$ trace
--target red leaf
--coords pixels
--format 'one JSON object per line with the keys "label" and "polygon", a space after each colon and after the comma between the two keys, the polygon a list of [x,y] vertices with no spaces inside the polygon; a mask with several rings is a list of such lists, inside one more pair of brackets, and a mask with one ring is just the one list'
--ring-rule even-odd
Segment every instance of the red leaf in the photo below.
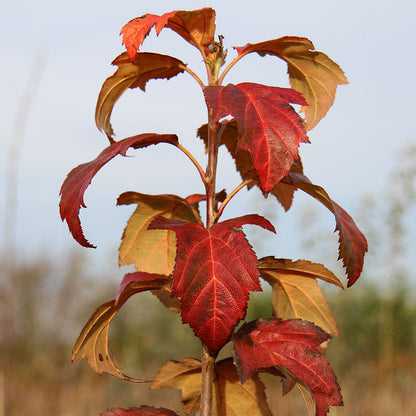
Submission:
{"label": "red leaf", "polygon": [[315,399],[316,411],[316,416],[323,416],[327,414],[330,406],[339,406],[343,404],[339,386],[334,373],[319,348],[320,344],[331,338],[326,332],[309,322],[298,320],[261,319],[242,326],[238,332],[233,336],[235,351],[235,362],[240,378],[243,382],[258,372],[279,366],[283,367],[290,371],[297,379],[308,387]]}
{"label": "red leaf", "polygon": [[218,223],[209,229],[197,224],[159,217],[152,221],[149,229],[167,229],[175,232],[177,239],[177,250],[175,268],[173,273],[172,294],[181,299],[183,322],[189,324],[193,329],[195,333],[214,353],[229,341],[234,326],[244,317],[250,291],[261,291],[256,256],[240,228],[243,224],[255,224],[274,232],[274,227],[265,219],[257,215],[248,215]]}
{"label": "red leaf", "polygon": [[157,408],[144,405],[139,408],[121,409],[123,408],[114,408],[100,414],[100,416],[178,416],[177,412],[164,408]]}
{"label": "red leaf", "polygon": [[289,78],[292,88],[302,93],[309,105],[308,107],[303,107],[301,111],[305,111],[306,121],[305,126],[306,130],[312,129],[325,115],[334,102],[336,90],[339,84],[347,84],[348,82],[341,68],[326,55],[320,51],[315,51],[312,42],[305,38],[289,36],[281,38],[235,48],[240,57],[252,52],[256,52],[263,57],[267,54],[278,57],[287,62]]}
{"label": "red leaf", "polygon": [[160,135],[152,133],[147,133],[130,137],[120,141],[113,143],[101,152],[97,158],[92,161],[80,165],[75,168],[69,173],[62,186],[60,192],[61,197],[60,206],[60,211],[61,219],[67,222],[69,229],[75,240],[83,246],[88,247],[96,247],[87,241],[82,230],[79,217],[79,211],[81,207],[86,207],[83,198],[86,189],[97,172],[109,161],[119,154],[125,156],[128,149],[131,147],[135,149],[149,146],[149,145],[161,143],[168,143],[174,145],[178,144],[177,135],[167,134]]}
{"label": "red leaf", "polygon": [[291,172],[285,183],[300,189],[309,194],[324,205],[334,214],[336,221],[336,229],[339,233],[339,255],[338,259],[342,259],[343,264],[346,269],[348,277],[348,287],[352,286],[358,279],[361,273],[363,266],[365,254],[368,248],[367,240],[364,235],[359,229],[349,214],[335,202],[331,200],[329,196],[322,187],[312,184],[307,177],[300,173]]}
{"label": "red leaf", "polygon": [[207,87],[204,91],[206,101],[213,112],[214,119],[218,120],[229,115],[233,116],[236,120],[240,137],[238,143],[238,148],[249,151],[252,157],[254,167],[259,175],[261,188],[264,192],[268,192],[284,177],[288,174],[294,161],[298,159],[298,150],[300,142],[309,142],[300,117],[289,103],[308,105],[301,94],[291,89],[286,89],[251,83],[244,83],[236,85],[230,84],[224,87],[220,86]]}
{"label": "red leaf", "polygon": [[123,43],[126,47],[130,59],[134,60],[136,54],[140,47],[154,25],[158,35],[165,26],[174,31],[194,46],[201,49],[209,45],[214,42],[215,26],[215,11],[210,8],[203,8],[203,9],[192,11],[175,11],[166,13],[161,16],[149,14],[133,19],[124,26],[121,31],[123,38]]}

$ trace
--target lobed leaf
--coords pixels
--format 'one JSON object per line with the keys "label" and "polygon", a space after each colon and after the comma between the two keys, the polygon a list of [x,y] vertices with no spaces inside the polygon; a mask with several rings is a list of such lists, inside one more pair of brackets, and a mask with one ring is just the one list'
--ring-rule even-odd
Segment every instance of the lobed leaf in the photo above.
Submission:
{"label": "lobed leaf", "polygon": [[66,221],[70,231],[76,241],[83,246],[88,247],[96,247],[87,241],[83,233],[79,217],[79,211],[81,207],[86,207],[83,197],[86,190],[92,179],[103,166],[112,159],[119,154],[126,156],[127,150],[131,147],[135,149],[146,147],[153,144],[164,143],[168,143],[176,146],[178,142],[177,136],[172,134],[164,134],[146,133],[124,139],[118,142],[114,142],[100,153],[97,158],[92,161],[82,164],[73,169],[68,175],[63,184],[60,191],[61,198],[60,203],[60,213],[61,219]]}
{"label": "lobed leaf", "polygon": [[114,134],[110,121],[112,111],[115,104],[122,94],[129,88],[133,89],[138,87],[144,91],[147,82],[152,79],[169,79],[183,72],[186,65],[182,61],[170,56],[153,53],[137,53],[132,61],[126,53],[122,53],[111,63],[118,66],[117,71],[104,82],[98,97],[95,114],[95,119],[98,129],[103,132],[111,139]]}
{"label": "lobed leaf", "polygon": [[101,413],[100,416],[178,416],[177,412],[164,408],[157,408],[144,405],[139,408],[132,408],[128,409],[116,408],[110,409],[105,412]]}
{"label": "lobed leaf", "polygon": [[[242,385],[240,381],[235,367],[231,359],[225,359],[215,364],[214,372],[213,395],[212,416],[219,416],[227,415],[238,416],[272,416],[267,403],[264,385],[258,376],[249,379]],[[200,407],[201,385],[201,365],[200,361],[190,358],[185,358],[182,362],[173,361],[169,361],[159,369],[150,389],[168,388],[182,389],[182,402],[184,413],[188,415],[198,411]]]}
{"label": "lobed leaf", "polygon": [[316,409],[316,416],[323,416],[327,414],[330,406],[339,406],[343,404],[339,386],[334,373],[320,350],[320,344],[330,339],[330,335],[310,322],[298,320],[260,319],[259,320],[243,325],[233,337],[235,352],[234,360],[240,378],[242,382],[261,371],[278,367],[284,367],[300,382],[308,387],[314,397]]}
{"label": "lobed leaf", "polygon": [[150,290],[170,290],[171,281],[164,276],[147,274],[148,273],[130,273],[125,276],[115,297],[111,300],[105,303],[96,309],[83,328],[76,342],[72,352],[72,362],[86,358],[91,368],[99,374],[106,372],[120,379],[136,382],[146,382],[146,381],[129,377],[122,373],[117,365],[114,361],[108,347],[109,327],[112,320],[118,311],[127,300],[133,295],[140,292]]}
{"label": "lobed leaf", "polygon": [[258,225],[274,232],[274,227],[265,219],[257,215],[247,215],[218,223],[208,230],[199,224],[185,222],[173,219],[158,217],[150,224],[149,229],[163,229],[175,231],[177,240],[177,250],[173,275],[172,294],[180,298],[181,302],[182,321],[190,325],[196,334],[208,347],[211,351],[216,352],[229,341],[234,326],[244,317],[250,290],[261,291],[256,256],[240,227],[246,224]]}
{"label": "lobed leaf", "polygon": [[353,220],[346,211],[333,201],[330,198],[327,193],[322,187],[312,184],[307,177],[299,173],[291,172],[282,182],[289,186],[293,186],[309,194],[320,202],[325,206],[334,214],[336,221],[336,230],[339,234],[339,255],[338,259],[342,259],[343,264],[346,269],[348,277],[348,287],[352,286],[358,279],[361,273],[363,266],[365,254],[368,248],[367,240],[362,232],[358,228]]}
{"label": "lobed leaf", "polygon": [[305,38],[289,36],[235,48],[241,57],[249,53],[256,52],[261,56],[269,55],[276,56],[284,60],[288,65],[288,69],[289,77],[292,88],[302,93],[308,104],[308,107],[303,107],[301,111],[305,112],[306,121],[305,126],[305,130],[311,130],[325,115],[334,102],[337,86],[341,84],[347,84],[348,82],[341,68],[325,54],[315,50],[311,41]]}
{"label": "lobed leaf", "polygon": [[269,192],[284,177],[288,174],[294,161],[298,159],[298,149],[301,142],[309,142],[300,117],[289,103],[308,105],[301,94],[294,90],[249,83],[243,83],[238,85],[216,86],[206,87],[204,91],[206,101],[213,114],[213,119],[218,120],[229,115],[233,116],[237,123],[239,136],[238,143],[238,149],[248,151],[252,158],[253,165],[258,175],[262,192]]}
{"label": "lobed leaf", "polygon": [[280,318],[284,320],[298,318],[307,321],[311,321],[333,336],[339,337],[339,331],[334,317],[317,282],[318,277],[319,278],[343,288],[342,284],[335,275],[322,265],[303,260],[293,261],[285,259],[278,259],[271,257],[260,259],[258,265],[261,276],[272,286],[273,290],[272,301],[273,313],[276,318]]}
{"label": "lobed leaf", "polygon": [[124,26],[121,31],[123,38],[122,42],[125,46],[130,59],[134,60],[137,52],[152,28],[155,27],[157,35],[166,27],[174,31],[191,44],[201,50],[208,46],[214,42],[215,28],[215,11],[211,8],[202,8],[202,9],[191,11],[174,11],[166,13],[161,16],[149,14],[133,19]]}

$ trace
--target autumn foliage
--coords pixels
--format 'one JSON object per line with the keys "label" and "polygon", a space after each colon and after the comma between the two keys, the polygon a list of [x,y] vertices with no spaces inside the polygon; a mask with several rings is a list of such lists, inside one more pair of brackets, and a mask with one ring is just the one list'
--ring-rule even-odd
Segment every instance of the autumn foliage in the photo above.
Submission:
{"label": "autumn foliage", "polygon": [[[201,194],[184,197],[173,195],[148,195],[130,191],[119,196],[117,205],[132,205],[136,207],[124,230],[119,251],[119,265],[135,264],[136,272],[125,275],[115,297],[97,308],[81,332],[73,350],[72,361],[84,358],[97,373],[109,373],[118,378],[136,382],[151,381],[129,377],[121,371],[108,348],[109,326],[116,313],[130,297],[145,291],[152,291],[170,310],[181,314],[182,321],[190,326],[201,341],[202,359],[184,358],[181,362],[169,361],[159,369],[151,385],[152,389],[173,388],[182,390],[183,412],[188,415],[201,411],[201,415],[271,415],[260,373],[267,372],[283,379],[284,393],[296,386],[315,403],[313,412],[318,416],[326,415],[330,407],[344,404],[334,372],[325,357],[325,346],[332,336],[339,337],[338,327],[318,283],[318,279],[343,287],[341,281],[322,265],[303,260],[294,261],[271,256],[258,259],[243,231],[245,224],[257,225],[275,234],[274,226],[256,213],[226,220],[220,219],[228,203],[240,189],[258,187],[266,198],[270,193],[286,210],[290,209],[295,191],[300,189],[322,203],[335,216],[335,229],[339,236],[339,256],[345,268],[349,287],[360,277],[367,245],[366,239],[349,215],[331,199],[323,188],[312,183],[304,174],[299,154],[300,144],[309,142],[307,134],[326,114],[333,103],[338,85],[348,83],[340,67],[325,54],[317,51],[308,39],[290,36],[234,48],[236,56],[224,69],[226,54],[222,35],[215,41],[215,11],[209,8],[192,11],[173,11],[160,16],[149,14],[131,20],[120,30],[126,50],[112,62],[118,69],[104,83],[98,98],[95,117],[97,126],[109,138],[109,144],[96,158],[73,169],[62,185],[60,212],[74,238],[84,247],[94,247],[84,235],[79,218],[80,208],[85,208],[84,193],[98,171],[116,156],[125,156],[128,149],[139,149],[152,145],[169,144],[185,154],[195,167],[203,186]],[[205,169],[183,145],[175,134],[144,133],[116,141],[110,120],[113,107],[124,92],[138,87],[144,91],[148,80],[169,79],[185,72],[200,85],[207,106],[208,122],[197,129],[197,135],[204,143],[208,153]],[[225,76],[241,58],[250,53],[274,56],[286,62],[291,88],[263,85],[250,82],[224,85]],[[153,27],[158,35],[164,28],[169,28],[199,50],[205,63],[207,78],[206,83],[184,63],[175,57],[139,51]],[[272,286],[273,318],[244,322],[250,291],[262,291],[261,278]],[[218,146],[226,146],[243,181],[228,193],[216,191]],[[130,409],[115,408],[107,411],[104,416],[177,415],[170,409],[143,406]],[[229,342],[234,343],[234,357],[216,361],[219,351]],[[199,205],[206,202],[206,219],[201,218]],[[297,112],[294,104],[301,106]]]}

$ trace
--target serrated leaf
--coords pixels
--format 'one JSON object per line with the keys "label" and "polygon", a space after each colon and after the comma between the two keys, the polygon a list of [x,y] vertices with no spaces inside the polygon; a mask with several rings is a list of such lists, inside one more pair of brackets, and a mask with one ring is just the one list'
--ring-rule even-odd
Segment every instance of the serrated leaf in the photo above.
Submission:
{"label": "serrated leaf", "polygon": [[336,221],[336,230],[339,234],[339,255],[338,259],[342,259],[343,264],[346,269],[348,277],[348,287],[352,286],[358,279],[361,273],[363,266],[365,254],[368,248],[367,241],[363,233],[361,232],[347,212],[336,203],[330,199],[327,193],[322,187],[312,184],[310,180],[302,174],[292,172],[282,182],[289,186],[293,186],[304,191],[316,199],[329,209],[334,214]]}
{"label": "serrated leaf", "polygon": [[[253,161],[249,152],[238,148],[238,144],[239,134],[236,119],[221,121],[217,134],[220,145],[225,145],[235,162],[237,170],[243,180],[252,180],[247,186],[248,190],[255,185],[260,187],[258,174],[253,167]],[[296,188],[283,185],[279,182],[273,188],[269,193],[273,194],[286,211],[290,210]],[[206,149],[208,144],[208,125],[206,123],[198,129],[197,134],[204,142]],[[303,173],[302,161],[298,155],[298,159],[293,162],[290,171],[293,172]]]}
{"label": "serrated leaf", "polygon": [[95,175],[105,164],[118,155],[126,156],[126,152],[130,147],[136,149],[159,143],[168,143],[176,146],[178,142],[177,135],[165,134],[146,133],[127,138],[113,143],[102,151],[96,159],[78,166],[69,173],[62,186],[60,192],[61,197],[60,204],[60,213],[61,219],[66,221],[70,231],[76,241],[83,246],[88,247],[96,247],[87,241],[83,233],[79,217],[79,211],[81,207],[86,207],[83,197],[86,189]]}
{"label": "serrated leaf", "polygon": [[177,412],[164,408],[157,408],[149,406],[144,405],[139,408],[132,408],[128,409],[116,408],[110,409],[103,413],[100,413],[100,416],[178,416]]}
{"label": "serrated leaf", "polygon": [[314,397],[316,409],[316,416],[326,416],[330,406],[339,406],[343,404],[339,386],[334,373],[320,350],[320,344],[330,339],[330,335],[310,322],[298,320],[260,319],[259,320],[243,325],[233,337],[235,352],[234,360],[240,378],[242,382],[260,371],[275,367],[283,367],[296,377],[300,382],[308,387]]}
{"label": "serrated leaf", "polygon": [[305,126],[306,130],[311,130],[325,115],[334,102],[337,86],[341,84],[347,84],[348,82],[341,68],[325,54],[315,50],[311,41],[305,38],[289,36],[281,38],[235,48],[240,56],[250,53],[255,52],[262,56],[269,55],[277,56],[287,62],[289,77],[292,88],[302,93],[308,104],[308,107],[303,107],[301,111],[305,112],[306,121]]}
{"label": "serrated leaf", "polygon": [[265,219],[257,215],[247,215],[218,223],[208,229],[199,224],[191,223],[159,217],[152,222],[149,229],[163,229],[175,231],[177,240],[177,251],[173,275],[172,290],[173,295],[179,297],[181,301],[182,321],[190,325],[196,334],[208,347],[211,351],[216,352],[229,341],[234,326],[244,317],[250,290],[261,291],[256,256],[240,228],[245,224],[255,224],[274,232],[274,227]]}
{"label": "serrated leaf", "polygon": [[238,149],[245,150],[251,154],[253,165],[259,177],[261,189],[265,192],[269,192],[284,177],[288,174],[294,161],[298,159],[298,149],[301,142],[309,142],[300,117],[289,103],[308,105],[301,94],[294,90],[249,83],[243,83],[238,85],[216,86],[205,87],[204,92],[206,101],[213,113],[213,119],[218,120],[229,115],[233,116],[237,123],[239,135],[238,144]]}
{"label": "serrated leaf", "polygon": [[[291,208],[293,201],[296,188],[292,188],[282,185],[280,182],[274,186],[270,193],[275,196],[279,203],[281,204],[285,211],[287,211]],[[289,174],[291,172],[299,173],[303,173],[303,166],[300,157],[292,164]]]}
{"label": "serrated leaf", "polygon": [[133,19],[124,26],[121,31],[123,38],[123,43],[131,60],[133,60],[140,47],[152,28],[155,27],[157,35],[166,27],[174,31],[191,44],[201,50],[208,46],[214,42],[215,26],[215,11],[211,8],[202,8],[202,9],[191,11],[174,11],[166,13],[161,16],[149,14]]}
{"label": "serrated leaf", "polygon": [[272,301],[273,313],[276,318],[280,318],[284,320],[298,318],[307,321],[311,321],[333,336],[339,337],[339,331],[334,317],[317,282],[317,278],[321,279],[334,284],[342,288],[342,284],[335,275],[322,265],[303,260],[293,261],[285,259],[276,259],[272,257],[267,257],[259,260],[258,266],[261,276],[272,286],[273,290]]}
{"label": "serrated leaf", "polygon": [[[215,364],[214,373],[213,395],[212,416],[222,416],[226,415],[233,416],[271,416],[270,410],[267,404],[264,385],[257,375],[241,384],[235,367],[231,359],[226,359]],[[201,385],[201,365],[200,361],[186,357],[182,362],[170,361],[160,368],[150,389],[168,388],[182,389],[182,401],[184,413],[188,415],[198,411],[200,407]]]}
{"label": "serrated leaf", "polygon": [[200,217],[191,204],[187,200],[175,195],[148,195],[135,192],[129,192],[121,194],[117,201],[117,205],[137,204],[137,208],[129,219],[123,234],[121,244],[119,250],[119,266],[128,265],[134,263],[137,271],[160,274],[167,276],[171,275],[174,267],[176,251],[176,240],[174,232],[165,230],[148,230],[149,225],[153,219],[160,215],[166,218],[173,218],[188,222],[198,223],[202,224]]}
{"label": "serrated leaf", "polygon": [[115,297],[111,300],[105,303],[96,309],[82,330],[75,344],[72,354],[72,360],[73,362],[86,358],[91,368],[99,374],[106,372],[118,378],[135,382],[146,382],[146,381],[129,377],[122,373],[120,369],[113,359],[108,347],[109,327],[112,320],[118,311],[127,300],[133,295],[140,292],[150,290],[170,290],[171,281],[164,276],[152,275],[145,273],[130,273],[125,276]]}
{"label": "serrated leaf", "polygon": [[153,53],[138,53],[132,62],[126,53],[122,53],[111,63],[118,66],[117,71],[105,81],[101,89],[97,102],[95,114],[95,118],[96,124],[99,130],[105,132],[110,139],[114,134],[110,121],[112,111],[115,104],[122,94],[129,88],[133,89],[138,87],[144,91],[147,82],[152,79],[169,79],[183,72],[186,66],[182,61],[170,56]]}

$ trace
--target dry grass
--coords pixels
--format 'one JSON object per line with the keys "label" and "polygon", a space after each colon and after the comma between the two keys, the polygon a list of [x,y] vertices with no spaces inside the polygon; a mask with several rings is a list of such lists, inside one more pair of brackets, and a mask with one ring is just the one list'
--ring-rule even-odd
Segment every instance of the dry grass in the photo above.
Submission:
{"label": "dry grass", "polygon": [[[108,375],[98,376],[84,362],[70,364],[70,356],[73,343],[82,325],[100,302],[92,301],[82,277],[82,267],[73,268],[66,276],[60,276],[60,284],[51,284],[50,276],[56,279],[57,269],[37,264],[19,271],[16,280],[17,297],[14,312],[14,336],[6,342],[3,331],[0,335],[1,346],[0,365],[0,416],[94,416],[112,407],[130,407],[144,404],[170,408],[181,414],[180,392],[176,390],[149,391],[148,386],[117,380]],[[414,416],[416,407],[416,359],[414,353],[414,338],[383,337],[384,332],[371,321],[378,307],[386,303],[360,299],[358,305],[348,298],[348,308],[338,304],[336,313],[338,320],[347,332],[340,341],[335,341],[328,351],[329,360],[335,369],[345,402],[345,407],[330,409],[330,416]],[[124,357],[122,364],[129,375],[151,379],[158,367],[170,359],[179,360],[186,356],[198,356],[198,343],[188,328],[183,328],[177,315],[166,310],[149,294],[134,297],[124,306],[112,324],[113,330],[110,345],[118,357]],[[307,416],[308,412],[297,388],[282,398],[280,380],[264,374],[270,406],[274,416]],[[405,311],[404,301],[399,299],[400,308],[389,308],[401,314],[390,316],[393,329],[407,322],[404,328],[411,336],[414,308]],[[112,297],[114,289],[101,294],[92,291],[95,299],[101,299],[102,303]],[[361,325],[348,328],[347,324],[355,319]],[[370,306],[365,311],[358,308],[364,301]],[[396,344],[385,341],[396,339]],[[262,305],[258,305],[263,317]],[[359,315],[351,315],[352,310]]]}

